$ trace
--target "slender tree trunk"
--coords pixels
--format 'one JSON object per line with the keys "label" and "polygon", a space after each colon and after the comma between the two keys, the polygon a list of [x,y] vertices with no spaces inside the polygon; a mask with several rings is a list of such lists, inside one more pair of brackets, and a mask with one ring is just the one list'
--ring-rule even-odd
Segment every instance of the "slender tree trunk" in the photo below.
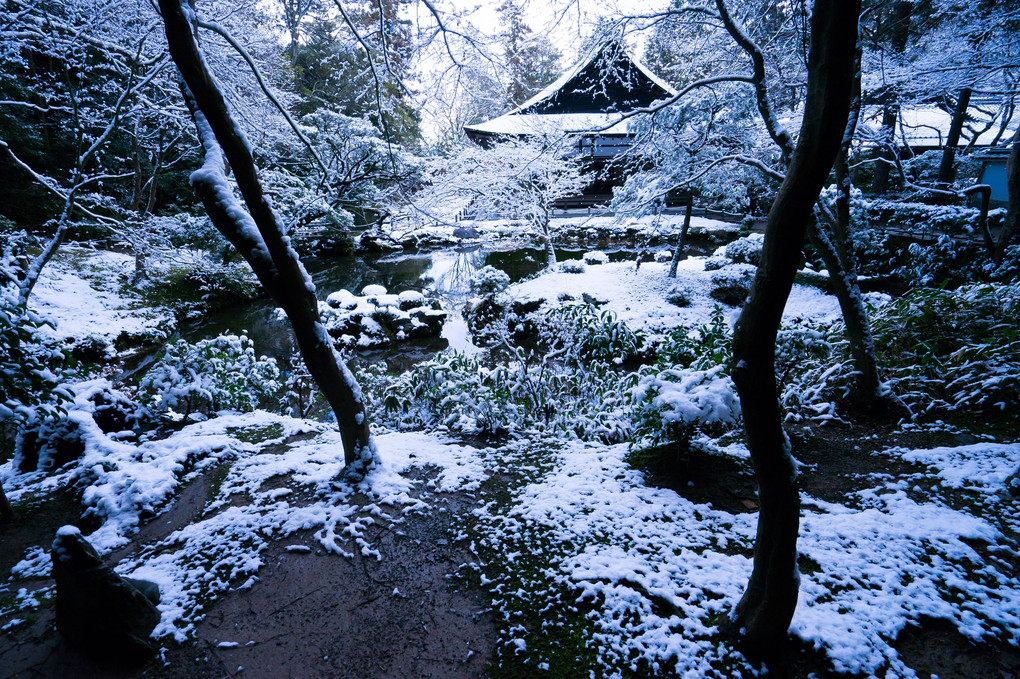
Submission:
{"label": "slender tree trunk", "polygon": [[814,219],[814,228],[809,229],[809,238],[821,255],[830,275],[829,279],[841,309],[845,330],[856,372],[854,400],[862,405],[875,406],[887,397],[882,387],[876,351],[864,302],[858,282],[856,257],[854,253],[850,203],[853,185],[850,178],[849,157],[859,118],[862,103],[861,88],[861,50],[859,46],[855,54],[851,109],[834,167],[837,191],[835,218],[832,224],[833,238],[829,237],[820,221]]}
{"label": "slender tree trunk", "polygon": [[[206,67],[187,16],[194,16],[193,6],[186,13],[181,0],[159,0],[170,53],[180,72],[182,92],[194,119],[206,155],[202,168],[191,175],[192,184],[205,206],[213,223],[247,260],[265,288],[286,313],[291,322],[300,352],[309,370],[337,418],[346,460],[345,473],[352,480],[360,478],[375,455],[359,386],[334,349],[332,339],[321,322],[312,282],[285,235],[283,226],[263,192],[250,148],[238,125],[231,115],[221,92]],[[226,179],[224,155],[232,170],[248,212],[235,200]]]}
{"label": "slender tree trunk", "polygon": [[882,146],[879,151],[875,166],[872,189],[875,194],[882,195],[888,193],[890,172],[895,159],[893,154],[897,153],[895,146],[895,130],[899,112],[899,106],[890,104],[883,108],[881,131],[880,137],[882,141]]}
{"label": "slender tree trunk", "polygon": [[956,149],[959,144],[963,126],[965,122],[971,96],[971,88],[962,88],[954,112],[939,169],[938,180],[939,184],[950,184],[954,178],[954,166]]}
{"label": "slender tree trunk", "polygon": [[683,252],[691,221],[693,205],[693,196],[688,194],[685,204],[685,216],[681,231],[672,257],[668,273],[668,278],[676,278],[679,263],[684,256]]}
{"label": "slender tree trunk", "polygon": [[760,508],[753,569],[749,584],[734,613],[733,623],[751,650],[764,654],[784,644],[798,597],[797,542],[800,506],[795,467],[790,451],[790,442],[783,428],[775,374],[775,346],[779,325],[799,264],[804,237],[813,217],[813,210],[837,154],[850,110],[854,57],[861,0],[816,0],[812,14],[806,103],[800,136],[786,177],[768,216],[761,260],[748,300],[735,326],[733,376],[741,402],[750,451],[759,485]]}
{"label": "slender tree trunk", "polygon": [[539,226],[546,255],[547,263],[547,267],[551,268],[555,266],[557,261],[555,249],[552,238],[550,220],[551,222],[551,216],[548,209],[546,208],[540,222]]}

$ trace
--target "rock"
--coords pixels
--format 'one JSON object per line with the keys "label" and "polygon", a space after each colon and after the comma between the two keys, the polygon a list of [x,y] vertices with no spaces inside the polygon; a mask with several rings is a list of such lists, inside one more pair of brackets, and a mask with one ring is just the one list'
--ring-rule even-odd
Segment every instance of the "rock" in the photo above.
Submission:
{"label": "rock", "polygon": [[523,317],[539,309],[546,301],[544,298],[536,298],[538,299],[524,300],[515,300],[512,302],[511,309],[512,313],[520,317]]}
{"label": "rock", "polygon": [[362,291],[362,296],[367,297],[377,297],[387,294],[387,290],[384,286],[376,284],[371,284],[364,287]]}
{"label": "rock", "polygon": [[139,664],[148,659],[157,649],[150,636],[161,617],[156,605],[159,600],[158,586],[150,582],[124,578],[103,563],[94,549],[74,526],[64,526],[58,530],[52,549],[53,575],[56,582],[56,614],[57,628],[66,641],[94,659],[107,662]]}
{"label": "rock", "polygon": [[582,301],[589,305],[596,307],[600,307],[608,303],[608,299],[597,297],[596,296],[586,292],[582,292]]}
{"label": "rock", "polygon": [[476,229],[469,227],[456,227],[453,232],[453,236],[462,239],[469,239],[480,238],[481,234]]}
{"label": "rock", "polygon": [[1008,491],[1013,497],[1020,498],[1020,467],[1015,472],[1006,479],[1005,484]]}
{"label": "rock", "polygon": [[85,451],[85,442],[82,437],[78,423],[68,418],[34,420],[24,427],[20,433],[14,461],[15,466],[22,472],[31,472],[36,471],[49,472],[81,457]]}

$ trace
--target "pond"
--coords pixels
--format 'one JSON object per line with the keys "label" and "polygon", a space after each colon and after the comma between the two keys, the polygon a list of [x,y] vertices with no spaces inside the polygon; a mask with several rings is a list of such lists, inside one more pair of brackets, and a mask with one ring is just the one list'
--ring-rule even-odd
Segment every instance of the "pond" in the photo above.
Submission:
{"label": "pond", "polygon": [[[470,281],[475,272],[489,265],[504,271],[514,283],[540,271],[545,267],[545,250],[527,248],[508,250],[477,248],[450,249],[421,253],[406,253],[309,259],[305,263],[314,281],[319,299],[323,300],[331,293],[344,288],[358,295],[366,285],[380,284],[393,294],[408,290],[421,290],[439,299],[449,314],[439,338],[405,341],[374,349],[360,350],[352,360],[374,362],[386,360],[392,370],[402,371],[442,350],[450,348],[470,354],[479,350],[473,345],[462,311],[471,294]],[[277,317],[275,304],[269,299],[260,299],[247,304],[211,313],[206,319],[182,327],[180,336],[191,342],[226,334],[246,334],[252,339],[258,352],[284,361],[297,349],[288,324]],[[580,259],[586,249],[561,249],[557,251],[558,260]],[[635,258],[633,250],[608,251],[610,259],[616,261]]]}

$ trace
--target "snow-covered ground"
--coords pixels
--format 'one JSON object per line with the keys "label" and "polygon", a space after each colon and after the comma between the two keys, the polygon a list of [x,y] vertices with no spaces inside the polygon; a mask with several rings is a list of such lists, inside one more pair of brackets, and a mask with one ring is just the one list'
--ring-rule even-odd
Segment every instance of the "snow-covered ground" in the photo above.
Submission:
{"label": "snow-covered ground", "polygon": [[[258,584],[263,552],[271,541],[286,541],[298,531],[311,532],[320,552],[378,558],[367,528],[397,520],[406,511],[427,511],[441,492],[477,493],[490,475],[518,474],[509,499],[486,501],[464,518],[460,541],[475,557],[466,570],[477,573],[505,624],[501,646],[541,666],[541,639],[559,627],[580,624],[595,648],[596,676],[617,676],[620,668],[639,660],[654,668],[675,665],[683,677],[720,677],[752,669],[738,653],[718,640],[717,625],[738,600],[750,574],[756,514],[736,514],[653,487],[624,461],[628,446],[524,440],[480,450],[423,432],[378,435],[379,464],[357,489],[345,488],[333,482],[343,465],[339,436],[323,424],[257,412],[246,415],[226,415],[188,426],[165,440],[137,444],[112,441],[81,418],[90,447],[80,464],[64,469],[105,522],[89,539],[104,552],[122,544],[137,527],[143,511],[161,512],[182,484],[214,465],[227,464],[230,469],[195,521],[156,542],[142,545],[117,566],[121,573],[158,582],[163,595],[157,638],[186,640],[204,616],[208,601]],[[950,620],[966,638],[1020,643],[1020,579],[996,553],[1016,554],[995,517],[1016,517],[1020,501],[1003,499],[1007,473],[1020,465],[1020,444],[982,444],[925,450],[888,449],[880,454],[926,465],[914,478],[892,480],[883,474],[839,504],[804,496],[800,550],[807,564],[792,632],[826,653],[837,670],[889,677],[916,677],[894,649],[896,634],[925,616]],[[937,495],[922,501],[907,491],[929,482],[999,497],[994,514]],[[15,502],[51,489],[61,476],[20,475],[8,463],[0,468],[0,477]],[[17,592],[19,579],[45,573],[49,560],[43,548],[32,548],[4,587]],[[23,618],[47,594],[23,592],[0,612],[0,619]],[[520,611],[544,611],[545,625],[528,628]],[[734,459],[746,464],[746,451],[738,450]],[[572,620],[581,604],[591,612]],[[427,482],[417,470],[432,469]]]}
{"label": "snow-covered ground", "polygon": [[[562,269],[546,273],[512,286],[509,291],[510,296],[522,301],[544,299],[548,305],[557,305],[564,296],[580,301],[583,292],[605,303],[601,308],[608,310],[634,330],[642,329],[651,334],[661,334],[681,325],[698,325],[707,323],[714,306],[720,303],[710,296],[713,287],[712,275],[718,272],[705,270],[706,257],[689,257],[681,262],[675,279],[667,278],[668,262],[647,262],[636,268],[634,262],[609,262],[597,265],[585,264],[583,273],[565,273]],[[841,317],[836,298],[812,287],[795,285],[784,312],[784,321],[806,321],[827,325]],[[667,301],[674,290],[685,291],[690,306],[680,307]],[[724,306],[725,315],[731,326],[739,314],[739,308]],[[725,269],[754,272],[749,265],[734,264]]]}
{"label": "snow-covered ground", "polygon": [[130,255],[66,246],[44,269],[30,300],[30,306],[55,326],[42,331],[55,339],[79,341],[89,337],[100,338],[110,343],[123,333],[137,337],[162,333],[166,334],[174,328],[174,319],[169,311],[146,306],[139,297],[122,292],[122,282],[130,279],[134,269],[134,259]]}

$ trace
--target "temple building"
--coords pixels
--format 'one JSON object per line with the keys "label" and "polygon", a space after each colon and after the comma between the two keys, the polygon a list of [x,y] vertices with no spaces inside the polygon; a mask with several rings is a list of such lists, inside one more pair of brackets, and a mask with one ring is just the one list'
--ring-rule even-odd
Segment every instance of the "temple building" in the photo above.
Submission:
{"label": "temple building", "polygon": [[600,178],[589,187],[576,204],[608,202],[613,186],[621,184],[624,179],[621,166],[609,164],[612,159],[628,150],[635,138],[634,125],[636,116],[655,102],[673,97],[677,91],[632,56],[618,41],[608,41],[592,50],[558,79],[516,108],[492,120],[464,127],[467,137],[486,148],[502,138],[541,136],[565,136],[573,140],[574,146]]}

